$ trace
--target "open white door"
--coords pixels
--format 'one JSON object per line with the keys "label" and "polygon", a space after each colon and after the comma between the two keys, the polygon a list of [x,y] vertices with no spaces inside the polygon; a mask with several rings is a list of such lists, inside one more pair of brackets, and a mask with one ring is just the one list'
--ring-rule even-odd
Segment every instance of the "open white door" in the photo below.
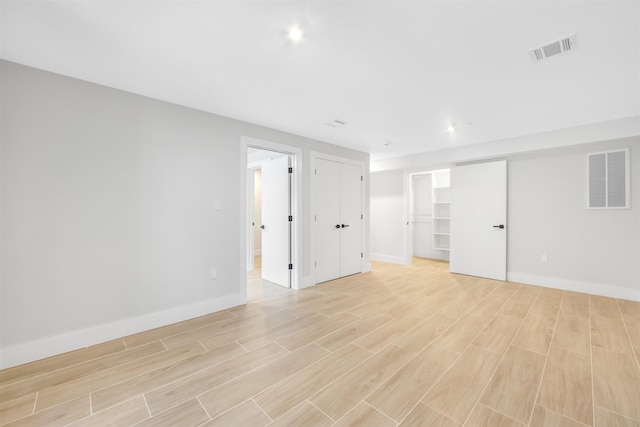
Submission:
{"label": "open white door", "polygon": [[289,157],[286,156],[269,161],[265,161],[262,165],[262,264],[262,279],[289,288],[290,284],[290,239],[291,231],[289,218],[290,214],[290,186]]}
{"label": "open white door", "polygon": [[459,166],[451,169],[451,232],[450,272],[501,280],[506,280],[507,241],[506,237],[507,193],[507,166],[506,161],[491,162]]}

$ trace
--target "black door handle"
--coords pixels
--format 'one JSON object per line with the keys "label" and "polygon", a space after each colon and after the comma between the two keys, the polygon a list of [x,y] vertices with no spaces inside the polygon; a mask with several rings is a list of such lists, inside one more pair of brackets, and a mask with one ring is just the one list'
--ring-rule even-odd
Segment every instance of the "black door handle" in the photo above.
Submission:
{"label": "black door handle", "polygon": [[262,225],[259,227],[264,230],[266,228],[264,227],[266,226]]}
{"label": "black door handle", "polygon": [[335,225],[336,230],[337,229],[340,229],[341,228],[340,224],[339,224]]}
{"label": "black door handle", "polygon": [[506,227],[502,224],[498,225],[494,225],[493,228],[503,229]]}
{"label": "black door handle", "polygon": [[346,224],[341,224],[341,227],[344,228],[349,227],[349,225],[348,224],[344,225]]}

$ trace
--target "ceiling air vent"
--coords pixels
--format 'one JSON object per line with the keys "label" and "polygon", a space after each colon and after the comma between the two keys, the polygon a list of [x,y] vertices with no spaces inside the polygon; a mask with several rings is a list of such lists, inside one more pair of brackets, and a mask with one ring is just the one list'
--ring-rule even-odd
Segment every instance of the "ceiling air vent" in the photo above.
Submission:
{"label": "ceiling air vent", "polygon": [[343,126],[347,123],[341,120],[335,119],[333,120],[324,124],[331,127],[338,128]]}
{"label": "ceiling air vent", "polygon": [[576,34],[574,33],[560,39],[539,47],[529,50],[529,55],[534,63],[539,62],[549,57],[567,53],[576,49],[577,47],[577,41]]}

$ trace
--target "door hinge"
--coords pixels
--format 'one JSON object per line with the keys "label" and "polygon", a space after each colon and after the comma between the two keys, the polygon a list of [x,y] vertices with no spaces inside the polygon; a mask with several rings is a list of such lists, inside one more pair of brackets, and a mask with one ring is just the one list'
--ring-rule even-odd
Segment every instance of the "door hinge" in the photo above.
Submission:
{"label": "door hinge", "polygon": [[294,218],[290,215],[288,218],[288,219],[290,223],[293,219]]}
{"label": "door hinge", "polygon": [[292,270],[293,269],[293,265],[291,264],[289,264],[288,267],[289,270]]}
{"label": "door hinge", "polygon": [[361,176],[361,181],[363,181],[363,176]]}
{"label": "door hinge", "polygon": [[314,169],[314,175],[317,175],[317,169]]}
{"label": "door hinge", "polygon": [[363,218],[363,214],[361,214],[361,221]]}
{"label": "door hinge", "polygon": [[293,168],[291,167],[288,168],[288,173],[292,173],[293,172]]}
{"label": "door hinge", "polygon": [[361,258],[363,258],[363,253],[361,251]]}

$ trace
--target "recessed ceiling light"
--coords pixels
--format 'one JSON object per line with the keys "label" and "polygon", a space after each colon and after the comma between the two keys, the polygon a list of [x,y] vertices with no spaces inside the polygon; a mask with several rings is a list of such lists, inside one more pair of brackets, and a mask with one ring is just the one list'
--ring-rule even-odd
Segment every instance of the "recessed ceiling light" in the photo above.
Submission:
{"label": "recessed ceiling light", "polygon": [[288,35],[289,39],[293,41],[293,42],[297,42],[301,41],[304,35],[304,34],[301,28],[295,26],[289,29]]}
{"label": "recessed ceiling light", "polygon": [[455,124],[449,124],[447,128],[447,131],[451,133],[454,132],[455,132],[456,128]]}

